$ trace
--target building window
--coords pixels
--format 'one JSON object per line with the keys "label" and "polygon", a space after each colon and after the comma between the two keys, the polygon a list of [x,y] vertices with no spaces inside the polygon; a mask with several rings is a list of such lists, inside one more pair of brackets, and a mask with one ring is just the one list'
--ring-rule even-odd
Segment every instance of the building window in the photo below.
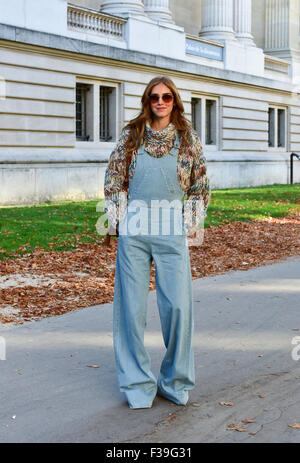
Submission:
{"label": "building window", "polygon": [[192,124],[193,128],[198,134],[202,144],[208,147],[216,148],[217,146],[217,99],[202,97],[197,97],[191,99]]}
{"label": "building window", "polygon": [[269,147],[273,148],[277,148],[286,149],[286,139],[287,121],[286,123],[287,117],[287,112],[286,108],[273,107],[269,107],[268,122],[268,133]]}
{"label": "building window", "polygon": [[116,88],[101,85],[99,91],[99,137],[100,141],[114,141],[116,138],[116,116],[115,118],[116,110]]}
{"label": "building window", "polygon": [[92,142],[100,143],[116,142],[118,135],[119,123],[118,108],[118,84],[108,84],[96,82],[78,82],[76,85],[76,140],[79,142]]}
{"label": "building window", "polygon": [[76,139],[80,141],[90,141],[91,137],[90,129],[88,121],[88,117],[90,105],[90,101],[89,94],[91,91],[91,86],[84,84],[77,84],[76,87]]}

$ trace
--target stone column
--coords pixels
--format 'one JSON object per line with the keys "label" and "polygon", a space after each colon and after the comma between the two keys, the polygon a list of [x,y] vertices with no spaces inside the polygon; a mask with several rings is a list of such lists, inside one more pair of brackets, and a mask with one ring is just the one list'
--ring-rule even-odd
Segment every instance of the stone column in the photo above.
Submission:
{"label": "stone column", "polygon": [[269,50],[288,49],[290,44],[289,41],[290,26],[289,23],[289,8],[290,4],[289,0],[266,0],[266,25],[265,48]]}
{"label": "stone column", "polygon": [[103,0],[101,6],[101,12],[113,15],[120,16],[125,16],[129,13],[136,15],[140,15],[145,16],[143,2],[140,0],[126,0],[128,1],[120,0]]}
{"label": "stone column", "polygon": [[174,23],[171,12],[169,9],[169,0],[144,0],[145,12],[152,20],[158,21],[162,21],[172,23]]}
{"label": "stone column", "polygon": [[235,40],[235,37],[233,27],[233,0],[202,0],[202,27],[199,36],[214,40]]}
{"label": "stone column", "polygon": [[252,0],[234,0],[234,29],[236,36],[236,38],[246,44],[246,45],[255,46],[251,32],[252,9]]}

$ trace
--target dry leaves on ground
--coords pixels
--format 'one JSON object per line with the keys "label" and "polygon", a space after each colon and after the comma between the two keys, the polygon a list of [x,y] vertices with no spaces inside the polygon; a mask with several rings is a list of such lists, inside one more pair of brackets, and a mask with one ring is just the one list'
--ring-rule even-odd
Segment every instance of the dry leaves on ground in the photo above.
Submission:
{"label": "dry leaves on ground", "polygon": [[[0,323],[13,323],[20,324],[27,320],[38,320],[45,317],[59,315],[85,307],[112,302],[114,289],[114,273],[117,244],[117,240],[112,240],[111,248],[105,247],[100,243],[104,240],[99,238],[99,243],[78,243],[77,248],[70,251],[47,251],[36,250],[31,254],[15,259],[5,259],[0,262]],[[213,226],[206,229],[202,246],[190,248],[192,279],[221,274],[233,270],[244,270],[282,260],[290,256],[300,255],[300,215],[276,219],[270,217],[260,221],[236,222],[217,227]],[[152,264],[149,290],[155,289],[155,269]]]}
{"label": "dry leaves on ground", "polygon": [[[255,420],[253,419],[244,419],[237,423],[232,423],[227,426],[227,430],[234,430],[240,432],[248,432],[248,429],[239,424],[241,423],[246,424],[250,424],[255,422]],[[254,435],[257,433],[255,432],[251,432],[248,434]]]}
{"label": "dry leaves on ground", "polygon": [[289,424],[288,426],[296,429],[300,429],[300,424],[298,423],[291,423],[293,424]]}

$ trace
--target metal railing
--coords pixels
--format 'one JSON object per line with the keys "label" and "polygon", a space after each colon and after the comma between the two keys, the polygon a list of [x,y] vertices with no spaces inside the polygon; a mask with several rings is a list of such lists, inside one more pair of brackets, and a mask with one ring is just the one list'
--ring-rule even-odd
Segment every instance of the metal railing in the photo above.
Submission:
{"label": "metal railing", "polygon": [[290,158],[290,184],[293,184],[293,162],[295,156],[299,161],[300,159],[300,154],[298,153],[293,153],[295,152],[291,153]]}

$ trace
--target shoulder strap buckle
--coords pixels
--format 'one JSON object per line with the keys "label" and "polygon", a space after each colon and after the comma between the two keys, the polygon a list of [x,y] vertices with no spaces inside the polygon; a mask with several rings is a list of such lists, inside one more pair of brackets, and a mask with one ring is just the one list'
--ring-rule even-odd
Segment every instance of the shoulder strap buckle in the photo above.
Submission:
{"label": "shoulder strap buckle", "polygon": [[181,136],[178,132],[176,135],[176,139],[175,139],[173,147],[170,154],[174,154],[172,155],[174,156],[178,154],[179,147],[180,149],[181,140]]}
{"label": "shoulder strap buckle", "polygon": [[139,148],[137,152],[137,155],[143,155],[145,151],[144,144],[142,144]]}
{"label": "shoulder strap buckle", "polygon": [[181,140],[181,133],[180,135],[177,131],[176,136],[176,138],[174,142],[174,148],[178,148],[176,149],[180,148]]}

